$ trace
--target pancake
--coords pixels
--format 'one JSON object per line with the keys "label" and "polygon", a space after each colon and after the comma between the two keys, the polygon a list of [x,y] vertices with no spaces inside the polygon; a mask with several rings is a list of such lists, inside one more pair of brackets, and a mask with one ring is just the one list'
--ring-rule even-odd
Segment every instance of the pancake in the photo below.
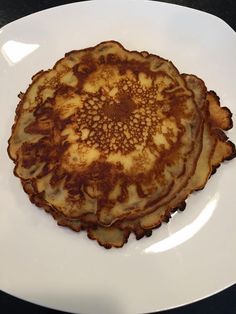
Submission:
{"label": "pancake", "polygon": [[68,53],[49,70],[41,71],[34,76],[31,84],[25,93],[21,93],[11,136],[9,140],[8,153],[15,164],[14,173],[19,178],[32,203],[43,208],[55,218],[59,225],[66,226],[75,231],[87,230],[89,238],[95,239],[106,248],[123,246],[132,231],[139,238],[151,235],[151,230],[167,220],[171,212],[177,208],[182,208],[185,200],[191,192],[203,188],[211,174],[226,159],[234,158],[235,148],[223,131],[232,128],[231,112],[225,107],[221,107],[218,96],[213,92],[208,92],[204,82],[193,75],[180,74],[172,62],[155,55],[144,52],[128,51],[118,42],[108,41],[93,47]]}
{"label": "pancake", "polygon": [[68,54],[55,65],[54,69],[35,76],[32,84],[23,97],[19,110],[19,114],[10,143],[9,153],[14,159],[18,153],[15,174],[22,179],[34,181],[34,188],[39,198],[42,193],[42,200],[61,211],[65,216],[78,218],[87,213],[97,214],[100,224],[109,225],[119,218],[136,216],[137,212],[142,212],[147,202],[155,201],[168,193],[173,185],[173,177],[184,173],[185,160],[191,151],[199,120],[198,113],[190,92],[186,87],[184,81],[170,62],[151,56],[143,57],[140,53],[126,51],[117,43],[104,43],[94,48]]}

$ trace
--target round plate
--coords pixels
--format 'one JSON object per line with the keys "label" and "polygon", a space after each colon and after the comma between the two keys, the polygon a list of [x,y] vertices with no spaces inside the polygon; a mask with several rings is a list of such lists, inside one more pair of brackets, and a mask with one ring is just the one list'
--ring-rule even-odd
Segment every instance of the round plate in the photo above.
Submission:
{"label": "round plate", "polygon": [[[19,181],[13,174],[13,164],[9,159],[7,153],[7,141],[10,135],[16,106],[18,102],[17,96],[20,91],[25,91],[30,81],[31,76],[40,70],[49,68],[68,51],[92,46],[106,40],[117,40],[130,50],[145,50],[172,60],[181,72],[196,74],[205,81],[208,89],[214,89],[221,98],[221,103],[236,112],[236,93],[235,84],[236,62],[236,37],[234,31],[220,19],[202,12],[174,5],[148,1],[119,1],[104,0],[76,3],[50,9],[25,17],[6,26],[0,30],[0,102],[1,106],[0,123],[1,127],[0,140],[0,197],[1,201],[0,218],[0,289],[20,298],[45,306],[67,311],[85,313],[124,313],[151,312],[174,307],[201,299],[227,287],[236,282],[236,247],[233,239],[236,239],[236,202],[235,183],[236,160],[225,163],[209,181],[205,189],[196,193],[189,198],[186,210],[182,213],[175,214],[169,223],[154,231],[152,237],[136,241],[133,236],[122,249],[106,250],[93,241],[89,240],[83,232],[77,233],[58,226],[48,214],[32,205],[23,191]],[[236,132],[233,130],[228,133],[232,141],[236,142]]]}

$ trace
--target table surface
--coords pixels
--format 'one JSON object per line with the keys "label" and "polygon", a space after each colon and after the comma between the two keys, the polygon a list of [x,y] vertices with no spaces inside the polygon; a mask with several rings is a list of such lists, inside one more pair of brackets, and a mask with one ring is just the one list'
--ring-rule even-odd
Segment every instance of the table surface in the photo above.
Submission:
{"label": "table surface", "polygon": [[[186,306],[180,307],[176,309],[159,312],[157,313],[174,314],[206,314],[210,313],[219,314],[236,314],[236,285],[235,285],[213,296]],[[0,0],[0,27],[1,27],[10,22],[27,15],[50,7],[73,2],[77,2],[78,1],[55,0],[42,0],[38,1],[30,0]],[[207,12],[215,15],[221,18],[231,26],[236,32],[236,2],[233,0],[176,0],[167,0],[163,2],[173,3],[186,6]],[[62,312],[49,309],[26,302],[0,291],[0,303],[1,313],[13,313],[36,314],[49,314],[64,313]]]}

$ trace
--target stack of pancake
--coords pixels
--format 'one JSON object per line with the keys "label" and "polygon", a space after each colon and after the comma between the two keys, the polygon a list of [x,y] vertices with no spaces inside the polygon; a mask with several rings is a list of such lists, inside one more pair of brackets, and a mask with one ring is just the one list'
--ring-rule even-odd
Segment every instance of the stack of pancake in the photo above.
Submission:
{"label": "stack of pancake", "polygon": [[228,139],[223,131],[232,128],[231,112],[225,107],[221,107],[218,96],[212,91],[208,92],[204,82],[194,75],[180,74],[174,65],[169,61],[147,52],[128,51],[117,42],[111,41],[101,43],[94,47],[68,53],[49,70],[39,72],[32,78],[32,82],[25,94],[21,93],[8,149],[9,155],[15,164],[14,174],[19,178],[32,203],[43,208],[54,217],[59,225],[66,226],[76,231],[86,230],[89,238],[95,239],[105,248],[122,247],[132,231],[137,239],[151,235],[153,229],[168,221],[174,211],[184,209],[186,199],[192,192],[203,188],[211,175],[222,162],[235,157],[235,146]]}

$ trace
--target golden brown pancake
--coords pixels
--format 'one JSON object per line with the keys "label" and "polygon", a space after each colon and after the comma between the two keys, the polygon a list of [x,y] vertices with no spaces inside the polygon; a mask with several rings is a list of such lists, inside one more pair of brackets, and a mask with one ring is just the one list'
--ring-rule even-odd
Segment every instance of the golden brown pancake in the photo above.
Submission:
{"label": "golden brown pancake", "polygon": [[232,158],[235,154],[235,147],[227,138],[223,131],[232,128],[231,112],[226,108],[220,106],[219,99],[214,92],[208,92],[203,81],[192,75],[181,75],[171,62],[146,52],[128,51],[117,42],[109,41],[93,47],[68,53],[49,70],[40,72],[33,77],[31,84],[25,93],[20,94],[21,100],[17,108],[15,122],[9,142],[8,153],[15,163],[14,174],[20,178],[24,189],[33,203],[49,212],[60,225],[67,226],[76,231],[87,230],[89,238],[95,239],[106,248],[122,246],[128,239],[130,232],[134,232],[137,238],[147,235],[169,217],[172,211],[183,206],[185,200],[191,192],[203,188],[211,174],[224,160]]}

